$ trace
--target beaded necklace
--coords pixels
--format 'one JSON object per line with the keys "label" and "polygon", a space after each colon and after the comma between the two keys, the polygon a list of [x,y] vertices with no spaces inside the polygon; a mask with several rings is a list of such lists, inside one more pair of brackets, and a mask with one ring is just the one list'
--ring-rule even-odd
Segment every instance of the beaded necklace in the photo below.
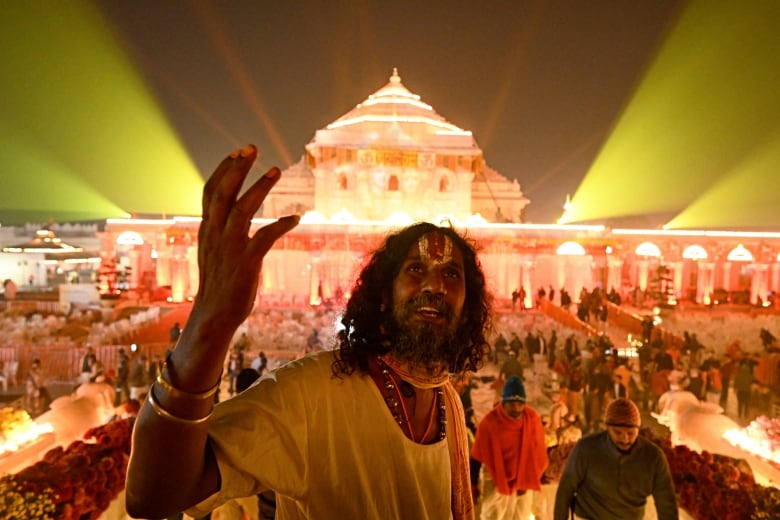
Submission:
{"label": "beaded necklace", "polygon": [[439,440],[444,440],[446,437],[446,405],[443,395],[443,389],[440,387],[436,388],[436,393],[429,414],[429,421],[425,431],[419,440],[415,437],[406,407],[393,371],[390,368],[381,358],[377,357],[382,375],[385,381],[385,386],[387,393],[385,400],[389,408],[394,419],[401,428],[406,428],[412,441],[420,444],[427,436],[430,432],[435,414],[435,408],[438,401],[439,408],[439,419],[440,427]]}

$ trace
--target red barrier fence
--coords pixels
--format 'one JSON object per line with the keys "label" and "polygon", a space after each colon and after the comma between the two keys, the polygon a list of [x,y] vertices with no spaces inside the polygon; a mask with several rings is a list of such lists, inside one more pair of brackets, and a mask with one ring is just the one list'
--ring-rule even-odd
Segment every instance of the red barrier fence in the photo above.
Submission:
{"label": "red barrier fence", "polygon": [[[0,347],[0,360],[5,364],[11,361],[18,361],[16,380],[17,385],[23,385],[26,379],[26,375],[34,359],[40,359],[44,377],[47,382],[57,382],[61,383],[72,382],[76,383],[81,371],[81,362],[87,350],[85,346],[76,346],[64,343],[60,344],[41,345],[25,344],[8,347]],[[106,371],[111,370],[115,373],[118,363],[119,349],[123,347],[131,359],[133,355],[128,345],[101,345],[94,348],[97,359],[103,363]],[[139,345],[135,355],[145,354],[150,361],[156,354],[163,358],[167,347],[168,343],[156,343]]]}
{"label": "red barrier fence", "polygon": [[569,311],[554,304],[545,298],[540,301],[540,309],[544,314],[565,326],[571,329],[579,331],[589,336],[594,337],[600,335],[599,331],[587,323],[580,320]]}

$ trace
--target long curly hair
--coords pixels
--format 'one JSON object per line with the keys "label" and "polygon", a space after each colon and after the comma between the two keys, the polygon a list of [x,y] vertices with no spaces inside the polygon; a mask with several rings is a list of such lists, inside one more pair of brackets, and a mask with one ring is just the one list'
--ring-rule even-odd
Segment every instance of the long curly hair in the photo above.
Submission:
{"label": "long curly hair", "polygon": [[375,251],[357,279],[341,320],[342,328],[337,335],[337,350],[332,369],[334,376],[348,375],[358,370],[366,374],[371,356],[388,353],[392,348],[390,339],[384,331],[392,328],[384,325],[391,323],[393,319],[392,294],[394,281],[406,259],[410,247],[424,235],[433,232],[443,233],[459,248],[463,256],[466,294],[464,304],[455,336],[460,348],[447,369],[452,373],[477,370],[491,348],[485,336],[492,326],[492,297],[487,290],[485,277],[477,257],[476,244],[450,227],[444,227],[425,222],[421,222],[407,227],[388,236],[382,245]]}

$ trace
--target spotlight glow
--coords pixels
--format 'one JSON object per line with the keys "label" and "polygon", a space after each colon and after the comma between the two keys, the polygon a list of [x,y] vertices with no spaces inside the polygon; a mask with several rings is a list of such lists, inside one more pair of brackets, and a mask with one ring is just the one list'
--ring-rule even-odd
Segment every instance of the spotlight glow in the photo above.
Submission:
{"label": "spotlight glow", "polygon": [[776,36],[780,21],[780,3],[769,1],[742,3],[693,0],[684,10],[610,136],[572,200],[573,207],[564,217],[563,222],[591,221],[625,216],[670,213],[680,215],[666,227],[707,228],[727,226],[753,229],[780,224],[780,218],[771,201],[780,187],[780,139],[777,134],[780,117],[780,91],[777,87],[780,64],[780,39]]}
{"label": "spotlight glow", "polygon": [[0,94],[0,154],[3,158],[3,188],[0,192],[0,221],[9,225],[52,218],[56,220],[86,220],[125,216],[129,213],[158,213],[199,214],[202,180],[185,150],[94,4],[85,0],[67,2],[11,2],[4,5],[0,26],[4,39],[0,52],[5,77]]}

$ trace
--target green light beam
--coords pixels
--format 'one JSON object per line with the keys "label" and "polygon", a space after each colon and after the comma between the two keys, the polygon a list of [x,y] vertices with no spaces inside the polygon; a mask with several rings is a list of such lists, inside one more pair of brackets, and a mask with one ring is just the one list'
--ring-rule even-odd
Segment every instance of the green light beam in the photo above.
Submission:
{"label": "green light beam", "polygon": [[[7,80],[0,87],[0,108],[7,131],[19,138],[7,140],[0,166],[4,171],[4,188],[0,193],[0,210],[22,207],[39,208],[40,191],[50,190],[64,199],[52,203],[52,218],[81,212],[115,217],[118,208],[127,213],[158,213],[199,215],[203,181],[172,128],[125,55],[98,9],[88,0],[76,0],[69,2],[5,2],[0,10],[0,31],[4,40],[0,48],[0,54]],[[36,190],[30,190],[30,178],[46,179]],[[97,203],[96,193],[111,203]],[[60,180],[71,179],[72,184],[66,187]],[[27,146],[17,146],[20,140],[27,142]]]}
{"label": "green light beam", "polygon": [[[12,132],[5,125],[0,125],[0,155],[3,159],[4,178],[12,182],[3,182],[2,197],[3,203],[0,209],[0,221],[7,225],[20,225],[26,222],[46,222],[50,217],[59,220],[96,220],[107,216],[120,217],[127,216],[125,212],[115,205],[72,171],[47,155],[46,151],[23,139],[20,132]],[[69,215],[68,219],[59,219],[63,215]],[[31,216],[38,216],[31,221]]]}
{"label": "green light beam", "polygon": [[[777,36],[780,25],[780,3],[770,0],[741,3],[700,1],[692,2],[684,11],[573,198],[573,209],[565,215],[565,222],[590,221],[627,216],[681,211],[701,194],[730,175],[737,165],[746,163],[758,143],[766,142],[780,123],[780,40]],[[686,224],[709,227],[719,220],[697,212],[697,222],[688,219]],[[738,206],[749,216],[753,201],[740,199]],[[768,222],[742,220],[744,226],[765,226]],[[750,176],[740,182],[756,183],[761,180]],[[780,217],[774,216],[775,225],[780,225]],[[745,189],[735,194],[746,195]]]}
{"label": "green light beam", "polygon": [[[756,223],[771,223],[777,221],[777,195],[780,191],[780,172],[777,167],[780,163],[780,134],[749,156],[746,162],[737,166],[732,174],[720,181],[666,225],[666,229],[687,229],[707,227],[730,228],[762,228]],[[752,201],[748,206],[743,203],[747,200]]]}

